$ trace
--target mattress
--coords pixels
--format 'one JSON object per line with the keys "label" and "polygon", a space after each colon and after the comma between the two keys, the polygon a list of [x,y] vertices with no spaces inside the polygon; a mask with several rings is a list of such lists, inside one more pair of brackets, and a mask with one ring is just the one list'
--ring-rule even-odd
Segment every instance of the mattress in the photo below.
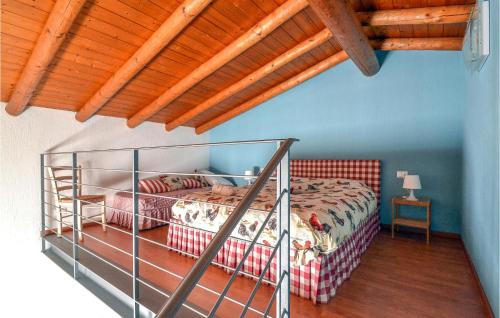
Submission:
{"label": "mattress", "polygon": [[[199,189],[184,189],[180,190],[155,194],[155,197],[146,195],[138,195],[139,221],[139,230],[150,229],[159,226],[167,224],[158,220],[163,220],[168,221],[170,218],[171,207],[177,202],[178,198],[181,198],[186,195],[201,190]],[[133,201],[132,194],[127,192],[118,192],[113,196],[112,203],[112,208],[108,208],[106,211],[106,216],[107,222],[119,225],[128,229],[132,229],[133,220],[132,216],[133,206]]]}
{"label": "mattress", "polygon": [[[291,177],[291,195],[290,199],[291,211],[291,240],[296,253],[296,262],[306,263],[315,258],[322,253],[330,253],[336,250],[377,208],[377,201],[376,196],[372,189],[362,182],[348,179],[332,178],[325,179],[317,178],[303,178]],[[215,194],[209,189],[189,193],[173,205],[172,209],[171,222],[186,225],[211,232],[217,232],[250,187],[236,187],[234,195],[226,196]],[[265,186],[233,232],[232,236],[239,239],[252,240],[274,204],[276,199],[276,182],[270,180]],[[267,224],[258,242],[265,245],[272,246],[277,242],[277,219],[274,215]]]}

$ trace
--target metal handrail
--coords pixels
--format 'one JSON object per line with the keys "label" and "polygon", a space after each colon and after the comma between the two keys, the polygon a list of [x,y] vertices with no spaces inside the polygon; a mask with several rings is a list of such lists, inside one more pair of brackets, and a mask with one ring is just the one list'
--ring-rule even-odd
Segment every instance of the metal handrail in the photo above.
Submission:
{"label": "metal handrail", "polygon": [[[180,254],[186,255],[196,259],[200,256],[177,248],[160,243],[143,237],[138,235],[138,239],[146,241],[164,248],[168,250],[176,252]],[[229,271],[234,271],[234,268],[231,267],[223,264],[214,260],[213,262],[212,260],[212,265],[223,268]],[[251,278],[258,279],[259,277],[250,273],[245,272],[241,272],[240,274]],[[264,278],[264,282],[272,286],[274,286],[277,284],[275,282],[265,279]]]}
{"label": "metal handrail", "polygon": [[[251,242],[247,249],[242,258],[236,267],[233,273],[221,294],[222,298],[220,296],[212,308],[209,314],[209,317],[213,317],[218,308],[222,302],[223,298],[227,293],[232,285],[240,270],[246,260],[252,251],[254,246],[256,245],[258,239],[264,230],[272,215],[270,212],[264,221],[263,221],[261,226],[254,238]],[[273,212],[281,202],[281,201],[285,193],[285,189],[280,195],[272,209]],[[281,240],[275,245],[277,246],[281,241]],[[262,279],[259,276],[258,279]]]}
{"label": "metal handrail", "polygon": [[[240,178],[249,179],[254,179],[258,178],[258,175],[251,175],[229,174],[201,173],[191,172],[193,173],[187,172],[163,171],[149,170],[138,170],[137,173],[142,174],[154,174],[165,175],[188,176],[216,177]],[[92,170],[114,172],[132,173],[135,172],[131,170],[94,167],[79,167],[75,170]],[[73,169],[70,167],[62,166],[43,166],[46,168],[62,168],[69,171]],[[54,180],[59,182],[61,180],[57,180],[50,178],[45,178],[45,180]],[[270,178],[270,180],[275,180],[275,178]]]}
{"label": "metal handrail", "polygon": [[[224,299],[242,307],[246,306],[245,305],[237,300],[225,295],[220,295],[222,294],[218,292],[198,283],[196,286],[204,290],[205,291],[223,298]],[[174,277],[181,280],[183,279],[183,277],[159,266],[155,264],[138,257],[138,260],[156,269]],[[264,313],[254,308],[249,307],[249,310],[263,317]]]}
{"label": "metal handrail", "polygon": [[175,291],[165,304],[160,309],[156,317],[162,318],[165,317],[174,317],[202,276],[230,235],[248,209],[273,173],[282,159],[288,152],[295,139],[286,139],[275,153],[255,182],[230,215],[198,260],[193,266],[182,282],[178,286]]}
{"label": "metal handrail", "polygon": [[[212,202],[199,200],[195,200],[178,197],[173,196],[161,195],[150,193],[136,191],[135,194],[142,196],[164,199],[175,200],[205,204],[209,203],[214,206],[219,206],[228,208],[232,209],[237,207],[233,205]],[[107,190],[114,191],[119,193],[134,194],[134,191],[127,190],[123,190],[112,188],[79,183],[79,185],[102,189]],[[97,203],[86,201],[81,199],[77,197],[75,200],[98,206],[106,207],[107,208],[117,210],[126,213],[132,214],[132,211],[128,211],[114,207]],[[264,209],[255,208],[251,210],[263,212],[269,212]],[[72,199],[74,197],[67,195],[59,194],[59,196]],[[47,190],[42,190],[52,194],[57,195],[57,193]],[[65,183],[72,184],[72,182],[58,181]],[[46,180],[51,180],[48,178],[43,178]],[[141,215],[142,218],[147,216]]]}
{"label": "metal handrail", "polygon": [[[198,258],[200,255],[193,254],[180,249],[175,248],[147,238],[139,235],[136,237],[139,239],[161,247],[178,253],[187,255],[194,258]],[[119,231],[131,236],[133,235],[132,233],[125,231],[101,222],[90,219],[80,214],[76,214],[86,220],[99,224],[104,225],[109,228]],[[67,226],[72,229],[72,224],[65,222],[45,213],[44,212],[44,216],[54,221],[59,222],[63,225]],[[216,261],[212,261],[212,264],[230,271],[235,271],[235,269],[229,266],[223,264]],[[243,272],[242,275],[247,276],[251,278],[257,279],[260,277],[249,273]],[[275,282],[268,280],[264,279],[264,282],[270,285],[275,286]],[[246,241],[251,243],[251,241],[238,238],[238,239]],[[268,246],[257,243],[254,243],[263,246]],[[73,216],[72,212],[70,212],[71,214],[67,216]],[[54,205],[52,205],[56,208],[60,208]],[[50,203],[45,202],[46,205]],[[142,259],[138,258],[139,260],[143,261]],[[86,232],[85,235],[89,236]],[[160,270],[164,270],[163,268]],[[46,228],[50,229],[49,227]]]}
{"label": "metal handrail", "polygon": [[[120,189],[108,187],[104,187],[95,185],[78,182],[77,185],[82,187],[82,186],[95,188],[105,190],[116,191],[114,192],[132,193],[133,195],[133,192],[131,191]],[[69,182],[70,181],[57,180],[57,182],[62,183],[68,184],[72,184],[74,183],[73,181]],[[50,178],[43,178],[46,180],[54,180],[56,179]]]}
{"label": "metal handrail", "polygon": [[[78,279],[80,272],[79,249],[87,252],[108,264],[112,264],[79,244],[78,239],[79,235],[90,237],[100,243],[132,257],[133,262],[132,273],[126,273],[133,279],[133,287],[132,298],[134,303],[133,310],[134,317],[140,317],[139,284],[150,285],[139,278],[139,262],[152,266],[178,278],[179,276],[139,257],[138,250],[139,240],[150,242],[171,250],[199,258],[188,275],[179,285],[171,298],[164,293],[160,293],[169,298],[157,315],[162,318],[161,311],[171,303],[177,304],[173,316],[182,307],[188,308],[204,317],[208,316],[188,306],[185,302],[192,288],[187,288],[191,283],[206,290],[243,307],[245,312],[249,310],[265,317],[269,311],[269,306],[265,313],[250,307],[250,303],[244,304],[226,295],[228,290],[229,286],[220,293],[199,284],[199,280],[211,263],[234,272],[232,277],[236,277],[238,273],[256,279],[259,286],[263,281],[277,287],[272,298],[280,290],[288,290],[288,282],[285,289],[281,286],[283,282],[289,281],[287,265],[281,266],[278,258],[278,266],[281,270],[278,283],[265,279],[262,274],[258,276],[239,271],[242,265],[236,269],[216,262],[214,258],[240,221],[268,180],[277,180],[279,189],[278,200],[272,211],[257,209],[253,210],[270,213],[266,218],[267,222],[273,214],[279,214],[274,210],[286,193],[287,206],[289,206],[288,184],[283,187],[280,182],[284,179],[271,176],[278,166],[278,177],[282,174],[288,180],[289,150],[295,139],[268,139],[258,140],[193,144],[149,147],[89,150],[46,153],[40,154],[41,179],[41,228],[56,233],[54,229],[49,228],[45,222],[46,218],[55,220],[72,229],[73,233],[73,241],[68,240],[63,234],[62,238],[72,244],[73,272],[73,278]],[[190,176],[219,176],[251,179],[255,179],[255,183],[251,186],[237,206],[210,203],[231,208],[233,211],[201,256],[196,256],[138,235],[139,218],[156,219],[139,214],[138,200],[140,196],[161,197],[158,195],[139,192],[138,187],[138,177],[140,173],[149,174],[170,174]],[[222,174],[212,174],[157,171],[139,171],[139,150],[167,149],[247,144],[261,144],[263,143],[278,143],[278,149],[261,173],[255,176]],[[57,194],[45,189],[45,180],[54,180],[44,174],[44,168],[51,167],[46,164],[45,157],[61,154],[71,154],[71,164],[52,167],[61,170],[68,170],[72,172],[71,180],[67,181],[56,179],[57,182],[66,183],[72,191],[72,195],[61,195],[72,200],[73,212],[45,201],[45,193]],[[100,168],[82,168],[77,165],[78,153],[108,152],[115,151],[133,151],[133,165],[132,170],[124,169]],[[91,219],[76,212],[79,202],[97,206],[111,208],[132,215],[133,219],[133,228],[131,233]],[[132,173],[133,181],[132,191],[87,184],[79,184],[77,180],[77,172],[82,170],[97,170]],[[90,202],[77,197],[77,191],[80,186],[90,187],[132,194],[134,203],[132,211],[114,208],[102,203]],[[108,226],[115,230],[131,235],[133,240],[132,249],[130,253],[89,234],[78,228],[79,218]],[[284,247],[287,252],[290,238],[288,227],[289,221],[284,221],[285,231],[282,227],[282,220],[287,214],[286,207],[285,214],[280,211],[278,225],[281,236],[273,251],[273,255],[280,249],[280,257],[287,259],[287,255],[281,254]],[[68,217],[73,216],[72,224],[54,218],[45,212],[45,205],[50,205],[68,213]],[[288,302],[285,296],[280,294],[280,298],[275,301],[283,300],[284,308],[288,308]],[[46,252],[45,234],[42,230],[42,251]],[[263,245],[257,242],[258,234],[252,241],[248,240],[251,244],[250,249],[255,245]],[[162,199],[183,200],[179,197],[161,196]],[[204,203],[204,201],[183,199],[186,201]],[[281,242],[285,234],[288,242]],[[168,224],[172,222],[155,219]],[[251,294],[251,300],[255,295],[255,291]],[[280,309],[279,313],[286,311]],[[267,268],[271,265],[268,261]],[[259,232],[263,230],[264,224]]]}
{"label": "metal handrail", "polygon": [[[195,200],[183,198],[167,196],[154,194],[151,194],[143,192],[137,192],[137,194],[143,196],[147,196],[157,198],[170,199],[183,201],[187,202],[191,202],[205,204],[209,204],[213,206],[217,206],[224,207],[232,209],[236,208],[237,206],[226,204],[212,202],[200,200]],[[268,212],[268,211],[264,209],[252,208],[252,210],[257,211],[264,212]]]}
{"label": "metal handrail", "polygon": [[[147,282],[140,278],[136,278],[136,279],[139,283],[144,285],[160,294],[165,297],[167,298],[171,297],[168,294],[155,287],[151,284]],[[206,314],[205,314],[198,310],[184,303],[183,306],[189,310],[197,314],[201,317],[207,317]],[[155,312],[150,308],[149,308],[142,303],[138,300],[135,300],[134,303],[148,309],[151,312]]]}
{"label": "metal handrail", "polygon": [[[124,172],[131,173],[134,171],[130,170],[120,169],[104,168],[94,167],[95,168],[89,167],[81,167],[81,166],[74,169],[79,170],[98,170],[114,172]],[[70,166],[50,166],[44,165],[43,168],[48,168],[59,169],[64,171],[68,171],[72,170],[72,167]]]}
{"label": "metal handrail", "polygon": [[[132,278],[134,278],[132,274],[109,261],[95,253],[86,248],[80,245],[78,248],[98,259],[109,266]],[[137,278],[138,281],[148,287],[167,298],[170,297],[169,295],[159,289],[139,278]],[[192,311],[198,314],[203,317],[207,316],[187,304],[183,304],[183,306]],[[66,254],[66,252],[56,245],[51,246],[55,248],[61,252],[59,253]],[[70,244],[73,244],[73,242],[64,236],[61,236],[61,238]],[[46,226],[43,227],[55,234],[58,233],[54,230]],[[143,304],[140,304],[143,306],[149,310],[149,311],[153,312],[154,311]],[[78,260],[77,263],[81,264]],[[260,314],[262,312],[257,312]]]}
{"label": "metal handrail", "polygon": [[[77,198],[76,200],[90,205],[107,208],[129,214],[134,215],[133,212],[118,208],[94,202],[84,200]],[[156,221],[161,223],[168,224],[181,225],[181,226],[193,229],[198,229],[198,228],[185,224],[178,223],[164,220],[157,218],[152,217],[145,215],[137,214],[138,217]],[[57,209],[62,210],[69,213],[66,217],[72,216],[73,212],[64,208],[55,205],[44,201],[44,204],[47,204]],[[257,211],[276,214],[275,209],[272,209],[269,211],[261,209],[256,209],[252,208],[252,210]],[[176,198],[176,200],[180,200],[185,201],[203,203],[208,203],[207,201],[187,200],[183,198]],[[209,204],[233,208],[234,206],[218,204],[214,203]],[[248,242],[252,242],[252,240],[237,237],[237,239],[243,241]],[[57,193],[47,190],[43,190],[43,192],[50,193],[55,195]],[[73,197],[60,194],[60,196],[68,198],[72,198]],[[93,220],[88,220],[102,225],[103,223]],[[257,242],[256,245],[267,246],[267,245]],[[212,233],[217,233],[217,232],[209,230],[204,231]],[[198,258],[198,255],[191,254],[192,257]],[[108,224],[105,224],[106,226],[111,228],[116,229]],[[183,251],[179,250],[180,253],[189,254]],[[126,232],[127,234],[132,235],[132,233]],[[165,197],[171,199],[175,197]],[[83,215],[78,214],[79,216],[84,217]],[[140,239],[144,239],[143,238],[139,236]],[[219,263],[213,263],[219,265]],[[126,231],[121,230],[122,232]]]}
{"label": "metal handrail", "polygon": [[256,144],[269,143],[284,142],[291,139],[264,139],[260,140],[237,141],[225,142],[200,143],[196,144],[180,144],[176,145],[156,146],[138,147],[116,148],[102,149],[86,150],[74,151],[52,152],[46,152],[41,155],[54,155],[67,154],[80,153],[103,152],[123,151],[140,150],[149,150],[160,149],[183,148],[191,148],[200,147],[219,146],[231,145],[248,144]]}
{"label": "metal handrail", "polygon": [[[226,293],[220,293],[209,288],[199,283],[195,286],[207,291],[220,297],[218,298],[224,299],[241,306],[244,307],[246,305],[226,295]],[[137,256],[138,260],[154,268],[174,277],[178,279],[183,279],[182,276],[175,273]],[[97,241],[129,256],[132,257],[133,255],[111,244],[105,242],[93,236],[78,229],[74,230]],[[123,272],[132,278],[132,275],[124,270],[119,268],[108,261],[105,261],[106,263]],[[169,247],[160,243],[144,238],[138,235],[137,238],[146,240],[146,241],[154,243],[164,247],[169,248]],[[253,312],[262,316],[264,313],[260,311],[250,307],[249,309]],[[61,224],[73,229],[72,224],[61,221],[60,220]],[[55,221],[59,221],[55,218],[47,214],[44,215],[47,217]],[[248,274],[248,276],[258,279],[262,277]],[[52,228],[47,227],[51,232],[56,233]],[[92,253],[92,255],[102,259],[102,257],[95,255],[97,254]],[[81,246],[77,247],[83,250],[88,251]],[[271,283],[269,280],[263,280],[267,283]],[[164,295],[168,295],[163,292],[157,291]],[[152,286],[149,286],[146,282],[145,284],[152,288]],[[227,269],[231,269],[228,266]],[[131,235],[131,233],[126,233]],[[217,265],[219,263],[214,263]],[[61,236],[65,239],[65,237]]]}
{"label": "metal handrail", "polygon": [[[138,171],[138,173],[143,174],[154,174],[165,175],[186,176],[192,176],[213,177],[218,177],[239,178],[247,179],[249,180],[258,178],[258,175],[250,175],[228,174],[221,174],[209,173],[211,174],[203,173],[196,173],[180,172],[158,171],[154,171],[141,170],[143,171]],[[272,179],[274,178],[269,178]]]}

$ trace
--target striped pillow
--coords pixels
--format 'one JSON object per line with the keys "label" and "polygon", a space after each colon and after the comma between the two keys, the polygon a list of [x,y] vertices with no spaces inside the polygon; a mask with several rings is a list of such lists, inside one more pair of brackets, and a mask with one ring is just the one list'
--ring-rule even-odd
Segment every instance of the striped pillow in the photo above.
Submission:
{"label": "striped pillow", "polygon": [[[206,187],[210,186],[210,185],[204,176],[195,176],[194,179],[200,182],[202,186],[202,187]],[[195,170],[195,173],[199,173],[200,172]]]}
{"label": "striped pillow", "polygon": [[165,175],[161,176],[160,175],[160,179],[169,189],[169,191],[175,191],[179,190],[184,189],[184,186],[182,180],[183,179],[178,176],[174,176]]}
{"label": "striped pillow", "polygon": [[202,182],[192,178],[183,178],[182,181],[184,188],[189,189],[201,188],[203,187]]}
{"label": "striped pillow", "polygon": [[139,191],[142,192],[151,194],[168,192],[170,191],[170,187],[168,186],[159,179],[143,179],[138,182],[139,187]]}

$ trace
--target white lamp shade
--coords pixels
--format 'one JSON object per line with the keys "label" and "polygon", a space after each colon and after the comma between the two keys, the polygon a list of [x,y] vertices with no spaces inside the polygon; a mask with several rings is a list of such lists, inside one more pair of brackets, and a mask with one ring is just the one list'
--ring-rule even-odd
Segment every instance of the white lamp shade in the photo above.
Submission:
{"label": "white lamp shade", "polygon": [[[251,170],[246,170],[244,173],[244,175],[249,176],[253,176],[253,171]],[[247,180],[251,180],[253,178],[244,178]]]}
{"label": "white lamp shade", "polygon": [[408,189],[421,189],[421,185],[419,175],[407,175],[404,180],[403,187],[403,188]]}

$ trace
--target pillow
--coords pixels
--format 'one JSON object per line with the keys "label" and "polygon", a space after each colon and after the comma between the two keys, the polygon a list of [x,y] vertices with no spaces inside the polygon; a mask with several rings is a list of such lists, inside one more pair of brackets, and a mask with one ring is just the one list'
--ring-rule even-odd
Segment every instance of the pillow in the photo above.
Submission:
{"label": "pillow", "polygon": [[160,179],[170,190],[170,191],[174,191],[184,189],[184,185],[181,177],[177,176],[173,176],[165,175],[163,176],[161,176]]}
{"label": "pillow", "polygon": [[171,191],[169,187],[158,178],[154,179],[147,179],[139,180],[138,184],[140,192],[149,193],[149,194],[162,193]]}
{"label": "pillow", "polygon": [[[230,181],[225,178],[218,176],[205,176],[205,178],[209,185],[213,186],[214,185],[219,184],[224,185],[233,186],[233,185]],[[213,175],[214,173],[208,170],[201,170],[197,172],[204,174],[208,174]]]}
{"label": "pillow", "polygon": [[[195,177],[191,177],[191,178],[196,180],[197,181],[201,183],[202,187],[206,187],[210,186],[210,185],[207,180],[206,180],[204,176],[193,176]],[[200,173],[199,171],[195,170],[194,172],[196,173]]]}
{"label": "pillow", "polygon": [[184,178],[182,179],[183,187],[186,189],[190,189],[201,188],[203,187],[202,182],[197,180],[193,178]]}

